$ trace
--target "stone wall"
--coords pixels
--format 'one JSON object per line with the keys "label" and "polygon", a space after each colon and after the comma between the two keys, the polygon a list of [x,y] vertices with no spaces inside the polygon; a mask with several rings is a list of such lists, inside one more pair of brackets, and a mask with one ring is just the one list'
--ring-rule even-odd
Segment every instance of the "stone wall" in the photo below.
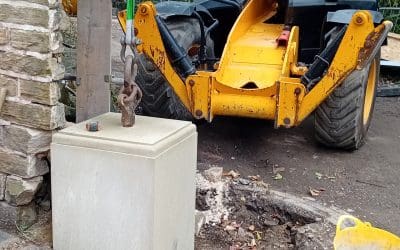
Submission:
{"label": "stone wall", "polygon": [[6,99],[0,111],[0,227],[19,226],[26,228],[35,222],[36,216],[35,195],[43,184],[43,176],[49,173],[48,153],[53,131],[63,126],[65,122],[64,107],[58,101],[60,95],[58,85],[55,81],[63,77],[64,69],[61,63],[62,39],[59,29],[60,16],[59,11],[59,2],[55,0],[0,0],[0,88],[7,89]]}

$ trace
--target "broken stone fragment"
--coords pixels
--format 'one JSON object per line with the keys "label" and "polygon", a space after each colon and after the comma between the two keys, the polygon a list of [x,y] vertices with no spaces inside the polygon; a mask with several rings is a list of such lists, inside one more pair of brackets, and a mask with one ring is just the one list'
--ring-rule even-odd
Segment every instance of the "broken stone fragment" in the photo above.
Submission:
{"label": "broken stone fragment", "polygon": [[237,233],[237,240],[241,241],[245,241],[247,240],[246,235],[246,234],[245,230],[241,227],[239,227]]}
{"label": "broken stone fragment", "polygon": [[20,177],[14,176],[8,176],[6,180],[5,198],[8,203],[15,206],[25,205],[30,203],[34,198],[35,195],[43,181],[43,177],[41,176],[36,177],[29,179],[24,179]]}
{"label": "broken stone fragment", "polygon": [[204,171],[204,174],[203,174],[206,179],[211,182],[216,182],[221,181],[222,177],[223,169],[222,167],[212,167]]}
{"label": "broken stone fragment", "polygon": [[196,210],[195,211],[195,235],[198,236],[202,227],[205,222],[205,218],[206,220],[204,213],[200,211]]}
{"label": "broken stone fragment", "polygon": [[245,185],[249,185],[250,183],[250,181],[246,179],[240,178],[238,179],[240,180],[238,180],[240,184]]}
{"label": "broken stone fragment", "polygon": [[196,192],[196,209],[201,211],[205,211],[210,209],[210,207],[207,201],[208,194],[208,190],[197,189]]}
{"label": "broken stone fragment", "polygon": [[279,224],[279,220],[278,220],[274,218],[272,219],[265,219],[263,223],[265,226],[270,227],[275,226]]}

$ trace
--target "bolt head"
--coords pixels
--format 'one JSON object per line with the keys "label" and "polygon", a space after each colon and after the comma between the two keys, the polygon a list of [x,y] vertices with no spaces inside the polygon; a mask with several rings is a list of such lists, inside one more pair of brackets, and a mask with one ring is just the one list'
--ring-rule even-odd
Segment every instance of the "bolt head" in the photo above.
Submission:
{"label": "bolt head", "polygon": [[144,15],[145,14],[147,13],[147,7],[146,6],[142,6],[140,9],[140,13]]}
{"label": "bolt head", "polygon": [[197,117],[201,117],[202,115],[202,111],[201,110],[197,110],[196,109],[195,114]]}
{"label": "bolt head", "polygon": [[359,12],[357,13],[356,14],[356,15],[354,19],[354,23],[358,25],[362,25],[365,21],[366,20],[368,19],[368,16],[365,15],[365,13]]}
{"label": "bolt head", "polygon": [[290,123],[290,118],[286,118],[288,117],[284,118],[284,119],[283,121],[285,125],[289,125]]}

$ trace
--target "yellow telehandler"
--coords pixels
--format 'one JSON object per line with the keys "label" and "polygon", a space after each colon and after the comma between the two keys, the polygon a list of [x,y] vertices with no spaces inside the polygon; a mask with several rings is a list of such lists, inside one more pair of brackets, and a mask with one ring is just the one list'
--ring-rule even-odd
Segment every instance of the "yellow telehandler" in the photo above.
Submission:
{"label": "yellow telehandler", "polygon": [[238,116],[274,120],[276,128],[297,126],[314,111],[315,131],[317,140],[326,146],[354,150],[363,144],[371,120],[380,68],[380,47],[385,42],[387,34],[392,27],[392,23],[384,20],[375,0],[201,0],[190,3],[170,1],[154,4],[150,1],[139,3],[133,16],[133,2],[128,0],[127,11],[118,12],[118,18],[125,33],[125,45],[130,46],[134,53],[138,71],[136,82],[144,94],[140,105],[146,115],[177,119],[204,119],[211,122],[215,116]]}

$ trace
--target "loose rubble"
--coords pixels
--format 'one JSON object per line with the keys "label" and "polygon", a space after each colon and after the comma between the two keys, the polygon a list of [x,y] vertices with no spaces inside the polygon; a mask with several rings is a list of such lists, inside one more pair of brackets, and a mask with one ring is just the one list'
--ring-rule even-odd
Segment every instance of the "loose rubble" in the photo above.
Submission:
{"label": "loose rubble", "polygon": [[222,168],[213,167],[203,172],[204,176],[198,172],[196,179],[197,184],[196,215],[196,234],[195,249],[201,250],[222,249],[238,250],[243,249],[331,249],[334,230],[334,224],[321,218],[320,214],[316,215],[308,211],[302,211],[304,207],[291,208],[284,204],[275,204],[274,199],[270,199],[269,185],[258,176],[240,177],[240,173],[230,171],[222,175]]}

